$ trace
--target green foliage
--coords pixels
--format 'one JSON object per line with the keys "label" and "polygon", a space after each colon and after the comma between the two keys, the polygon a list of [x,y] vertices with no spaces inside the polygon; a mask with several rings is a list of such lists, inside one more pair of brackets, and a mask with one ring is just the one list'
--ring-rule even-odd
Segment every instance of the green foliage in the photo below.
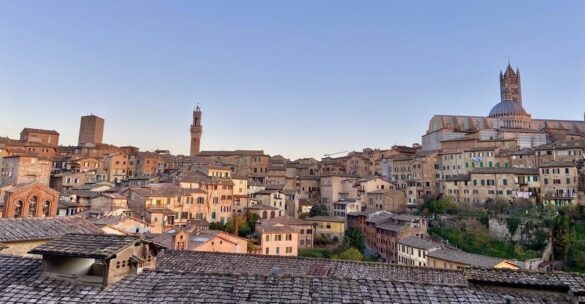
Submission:
{"label": "green foliage", "polygon": [[[252,235],[255,231],[255,223],[258,221],[259,217],[257,214],[247,214],[245,215],[241,215],[237,216],[238,228],[238,236],[242,237],[246,237]],[[214,230],[219,230],[233,234],[235,231],[234,226],[234,222],[233,218],[230,218],[227,223],[223,223],[219,222],[213,223],[210,224],[209,229]]]}
{"label": "green foliage", "polygon": [[501,200],[496,201],[490,200],[492,201],[486,201],[484,206],[488,211],[491,214],[502,214],[506,212],[510,207],[509,203],[505,201],[499,201]]}
{"label": "green foliage", "polygon": [[364,256],[363,255],[358,249],[354,248],[350,248],[332,256],[333,259],[346,260],[360,261],[364,260]]}
{"label": "green foliage", "polygon": [[547,245],[548,243],[548,237],[547,233],[543,230],[542,229],[538,229],[538,230],[532,232],[533,238],[533,239],[525,243],[524,244],[525,247],[530,250],[537,251],[543,251]]}
{"label": "green foliage", "polygon": [[495,239],[491,237],[487,231],[477,229],[469,230],[464,227],[457,229],[432,227],[428,229],[429,233],[434,233],[449,241],[449,243],[464,251],[472,253],[507,259],[515,259],[524,260],[539,257],[542,253],[523,247],[519,244]]}
{"label": "green foliage", "polygon": [[509,231],[510,235],[514,235],[519,226],[521,222],[521,221],[519,218],[515,217],[510,217],[506,219],[508,231]]}
{"label": "green foliage", "polygon": [[454,212],[458,207],[449,199],[444,198],[442,199],[428,199],[420,206],[420,210],[424,213],[440,214],[444,214],[450,212]]}
{"label": "green foliage", "polygon": [[312,206],[312,207],[309,214],[310,217],[319,216],[327,216],[328,214],[328,209],[326,205],[322,204],[316,204]]}
{"label": "green foliage", "polygon": [[210,224],[209,227],[210,230],[215,230],[226,231],[226,224],[225,224],[221,222],[214,222]]}
{"label": "green foliage", "polygon": [[355,227],[351,228],[345,232],[344,244],[342,245],[346,248],[351,247],[357,248],[360,252],[363,252],[365,248],[365,243],[364,236],[360,230]]}
{"label": "green foliage", "polygon": [[558,258],[565,257],[569,246],[573,238],[573,232],[571,228],[571,223],[570,219],[567,215],[563,214],[559,214],[553,221],[553,235],[555,256]]}
{"label": "green foliage", "polygon": [[299,249],[299,251],[298,255],[302,257],[322,258],[326,258],[327,259],[331,258],[331,251],[327,249],[321,248],[308,248],[304,249]]}
{"label": "green foliage", "polygon": [[568,246],[566,255],[565,256],[565,260],[568,270],[573,271],[581,272],[585,272],[585,224],[574,224],[574,233],[572,242]]}
{"label": "green foliage", "polygon": [[565,257],[565,260],[568,270],[581,272],[585,272],[585,241],[574,241],[567,249],[567,253]]}

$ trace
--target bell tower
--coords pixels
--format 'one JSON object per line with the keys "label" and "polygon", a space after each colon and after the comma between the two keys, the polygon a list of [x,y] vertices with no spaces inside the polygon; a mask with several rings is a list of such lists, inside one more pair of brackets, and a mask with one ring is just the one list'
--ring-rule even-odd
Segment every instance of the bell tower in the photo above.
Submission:
{"label": "bell tower", "polygon": [[190,156],[196,156],[200,151],[200,147],[202,132],[202,126],[201,121],[202,113],[198,104],[196,108],[193,112],[193,122],[190,128],[191,139],[190,150]]}
{"label": "bell tower", "polygon": [[501,101],[510,100],[522,104],[521,88],[520,73],[518,67],[515,72],[509,63],[504,73],[500,72],[500,83],[501,97]]}

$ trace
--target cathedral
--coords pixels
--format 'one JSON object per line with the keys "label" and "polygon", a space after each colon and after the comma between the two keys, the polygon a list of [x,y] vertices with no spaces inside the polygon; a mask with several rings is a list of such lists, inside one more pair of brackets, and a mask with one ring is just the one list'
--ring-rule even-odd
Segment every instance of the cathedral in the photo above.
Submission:
{"label": "cathedral", "polygon": [[580,121],[548,119],[534,119],[523,107],[521,88],[521,79],[519,69],[514,70],[509,63],[506,70],[499,75],[501,101],[492,108],[487,117],[479,116],[436,115],[431,118],[427,132],[422,137],[423,151],[441,150],[441,141],[459,139],[484,140],[515,139],[517,148],[529,148],[556,141],[585,139],[585,120]]}

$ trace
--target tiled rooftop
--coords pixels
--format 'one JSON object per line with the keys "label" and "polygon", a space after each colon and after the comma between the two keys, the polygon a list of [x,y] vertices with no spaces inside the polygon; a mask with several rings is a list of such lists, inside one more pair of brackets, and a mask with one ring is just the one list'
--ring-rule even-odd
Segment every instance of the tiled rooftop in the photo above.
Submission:
{"label": "tiled rooftop", "polygon": [[26,241],[33,240],[44,240],[56,238],[68,233],[103,233],[100,229],[89,221],[81,217],[73,216],[69,217],[60,217],[32,218],[0,219],[0,242]]}
{"label": "tiled rooftop", "polygon": [[82,234],[70,233],[41,245],[28,252],[34,254],[41,254],[84,257],[103,259],[111,257],[122,249],[135,243],[141,238],[134,236],[125,236],[102,234]]}
{"label": "tiled rooftop", "polygon": [[468,265],[484,267],[490,268],[504,261],[503,259],[480,255],[470,253],[453,249],[443,248],[428,253],[427,256],[430,257],[448,261],[456,262]]}
{"label": "tiled rooftop", "polygon": [[96,295],[101,289],[94,287],[81,286],[73,283],[41,276],[42,265],[40,259],[0,255],[0,303],[87,303],[89,299]]}
{"label": "tiled rooftop", "polygon": [[417,284],[398,282],[367,280],[348,280],[332,278],[250,276],[213,275],[209,274],[186,274],[151,272],[146,272],[140,275],[128,277],[112,287],[105,290],[90,301],[94,303],[137,303],[141,302],[156,303],[323,303],[483,303],[505,303],[505,296],[513,298],[515,303],[560,303],[568,301],[566,296],[555,296],[544,298],[537,293],[516,294],[512,291],[484,290],[453,286],[425,286]]}
{"label": "tiled rooftop", "polygon": [[565,273],[537,273],[503,270],[470,269],[464,270],[445,270],[386,264],[286,257],[190,252],[186,251],[166,251],[158,257],[159,265],[156,271],[145,271],[137,275],[130,275],[108,288],[83,287],[41,275],[41,260],[21,257],[0,256],[0,303],[95,303],[99,304],[122,303],[411,303],[467,303],[486,304],[505,303],[509,299],[511,303],[570,303],[582,290],[584,275]]}
{"label": "tiled rooftop", "polygon": [[351,262],[338,260],[315,259],[311,258],[267,256],[258,255],[179,251],[166,250],[157,257],[157,269],[161,271],[173,271],[198,273],[246,275],[270,275],[276,266],[279,270],[279,276],[306,277],[327,277],[353,279],[380,279],[431,284],[466,286],[467,282],[460,271],[422,268],[381,263]]}
{"label": "tiled rooftop", "polygon": [[411,236],[413,237],[404,238],[397,243],[402,244],[415,248],[427,250],[433,248],[439,247],[442,245],[439,243],[435,242],[418,237],[417,237]]}

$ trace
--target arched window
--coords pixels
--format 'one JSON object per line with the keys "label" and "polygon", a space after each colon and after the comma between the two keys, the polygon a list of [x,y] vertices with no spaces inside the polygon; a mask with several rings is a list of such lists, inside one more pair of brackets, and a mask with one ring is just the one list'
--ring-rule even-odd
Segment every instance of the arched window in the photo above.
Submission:
{"label": "arched window", "polygon": [[36,217],[38,201],[38,197],[34,196],[29,200],[28,204],[29,206],[28,216],[31,217]]}
{"label": "arched window", "polygon": [[267,219],[267,214],[268,216],[267,211],[263,211],[262,215],[262,219]]}
{"label": "arched window", "polygon": [[23,207],[24,203],[21,201],[17,201],[14,205],[14,217],[19,218],[17,217],[22,217]]}
{"label": "arched window", "polygon": [[275,211],[271,211],[271,218],[275,218]]}
{"label": "arched window", "polygon": [[46,217],[50,215],[51,203],[50,201],[44,201],[42,205],[42,216]]}

